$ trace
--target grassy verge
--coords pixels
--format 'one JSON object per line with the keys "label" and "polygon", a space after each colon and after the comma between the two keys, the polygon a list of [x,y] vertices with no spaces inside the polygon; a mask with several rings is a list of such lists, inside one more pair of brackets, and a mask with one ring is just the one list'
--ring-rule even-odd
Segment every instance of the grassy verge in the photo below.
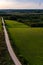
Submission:
{"label": "grassy verge", "polygon": [[6,46],[5,41],[3,29],[1,24],[2,24],[0,19],[0,65],[14,65],[14,64],[11,59]]}
{"label": "grassy verge", "polygon": [[[12,43],[14,50],[15,48],[14,44],[15,46],[16,44],[17,50],[20,54],[18,54],[19,58],[22,59],[22,62],[23,60],[22,55],[27,61],[28,59],[28,63],[31,65],[43,65],[43,28],[31,28],[25,25],[26,26],[23,26],[24,24],[19,25],[19,23],[18,22],[14,21],[6,20],[6,24],[8,24],[6,26],[8,30],[10,37],[13,43]],[[23,64],[26,65],[26,64],[27,63]],[[17,22],[18,24],[17,26]],[[15,24],[15,23],[16,23],[16,24]]]}

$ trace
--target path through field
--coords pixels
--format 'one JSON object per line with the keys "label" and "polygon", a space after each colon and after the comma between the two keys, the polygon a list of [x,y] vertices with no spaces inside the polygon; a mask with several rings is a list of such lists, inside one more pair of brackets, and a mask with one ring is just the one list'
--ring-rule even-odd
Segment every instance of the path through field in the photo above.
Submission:
{"label": "path through field", "polygon": [[6,44],[10,55],[15,65],[22,65],[16,56],[14,52],[10,43],[9,37],[6,29],[5,24],[2,16],[2,20],[4,32]]}

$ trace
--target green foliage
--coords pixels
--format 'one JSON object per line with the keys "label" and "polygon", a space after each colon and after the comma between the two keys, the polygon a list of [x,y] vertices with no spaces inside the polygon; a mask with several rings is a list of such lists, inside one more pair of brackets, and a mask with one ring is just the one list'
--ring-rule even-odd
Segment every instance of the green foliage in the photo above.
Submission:
{"label": "green foliage", "polygon": [[15,21],[9,20],[5,20],[6,22],[7,27],[10,28],[27,28],[28,26],[22,23]]}
{"label": "green foliage", "polygon": [[[16,13],[14,15],[12,14],[12,15],[6,16],[3,18],[7,20],[14,20],[25,24],[29,26],[31,26],[31,23],[33,27],[33,24],[36,24],[36,26],[34,26],[34,27],[43,27],[43,25],[41,25],[41,24],[43,24],[43,14],[40,13],[21,13],[19,12],[19,14],[16,14]],[[40,25],[38,23],[40,23]],[[34,23],[32,24],[32,23]]]}
{"label": "green foliage", "polygon": [[[30,65],[43,65],[43,28],[31,28],[29,27],[27,25],[22,27],[21,25],[20,26],[18,22],[16,23],[16,21],[8,21],[8,20],[6,20],[7,28],[12,39],[11,39],[13,42],[12,44],[15,44],[19,48],[19,51],[20,53],[25,59],[28,60],[28,61]],[[24,25],[24,24],[21,24]],[[16,23],[16,24],[15,23]],[[18,24],[17,23],[18,23]],[[17,25],[17,26],[16,26]],[[23,59],[22,59],[23,60]],[[24,65],[25,65],[25,64]]]}

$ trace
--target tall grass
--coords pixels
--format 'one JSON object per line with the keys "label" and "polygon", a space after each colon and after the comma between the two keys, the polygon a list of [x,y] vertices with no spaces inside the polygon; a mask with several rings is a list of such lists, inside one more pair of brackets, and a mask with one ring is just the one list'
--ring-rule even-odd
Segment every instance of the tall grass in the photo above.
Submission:
{"label": "tall grass", "polygon": [[[15,44],[18,48],[20,53],[23,57],[27,59],[30,65],[43,65],[43,28],[31,28],[26,25],[22,27],[22,25],[23,25],[25,24],[19,25],[14,23],[19,23],[15,21],[12,21],[6,20],[7,28],[11,38],[12,42],[13,40],[13,44]],[[17,26],[16,27],[16,25],[17,25]]]}

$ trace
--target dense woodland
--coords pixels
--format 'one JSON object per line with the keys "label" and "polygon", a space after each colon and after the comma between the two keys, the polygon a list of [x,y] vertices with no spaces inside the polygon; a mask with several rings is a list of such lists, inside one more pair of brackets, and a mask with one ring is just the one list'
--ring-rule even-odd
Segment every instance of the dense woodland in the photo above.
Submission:
{"label": "dense woodland", "polygon": [[2,16],[6,19],[11,20],[15,20],[19,22],[21,22],[28,25],[32,27],[43,27],[43,10],[0,10],[0,16]]}
{"label": "dense woodland", "polygon": [[21,22],[32,27],[43,27],[43,14],[23,14],[21,15],[16,15],[6,16],[3,18],[10,20],[15,20],[19,22]]}

